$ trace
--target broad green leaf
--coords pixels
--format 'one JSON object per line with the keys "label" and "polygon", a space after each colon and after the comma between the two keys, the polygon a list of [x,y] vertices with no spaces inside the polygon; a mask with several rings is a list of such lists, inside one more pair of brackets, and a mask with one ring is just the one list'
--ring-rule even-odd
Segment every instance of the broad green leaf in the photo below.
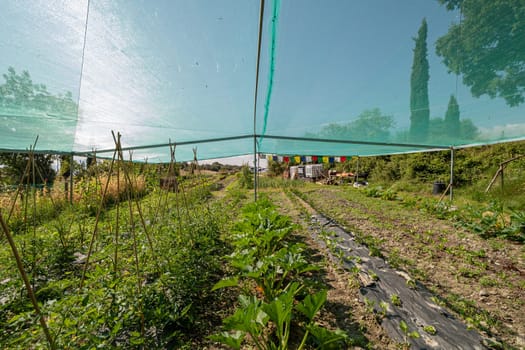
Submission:
{"label": "broad green leaf", "polygon": [[400,329],[401,329],[403,333],[407,334],[408,332],[408,326],[404,320],[401,320],[400,323]]}
{"label": "broad green leaf", "polygon": [[213,286],[212,291],[223,288],[230,287],[238,286],[238,277],[236,276],[232,278],[223,279],[218,282]]}
{"label": "broad green leaf", "polygon": [[312,335],[314,337],[319,349],[341,349],[343,344],[348,338],[347,334],[343,331],[339,329],[332,331],[324,328],[314,324],[305,326]]}
{"label": "broad green leaf", "polygon": [[236,350],[240,349],[246,333],[241,331],[237,331],[230,333],[226,332],[222,332],[219,334],[214,335],[210,336],[210,339],[214,341],[219,342],[228,346]]}
{"label": "broad green leaf", "polygon": [[301,303],[297,304],[295,308],[300,312],[306,316],[310,322],[311,322],[314,317],[324,304],[326,302],[327,294],[327,290],[322,290],[312,295],[308,295]]}

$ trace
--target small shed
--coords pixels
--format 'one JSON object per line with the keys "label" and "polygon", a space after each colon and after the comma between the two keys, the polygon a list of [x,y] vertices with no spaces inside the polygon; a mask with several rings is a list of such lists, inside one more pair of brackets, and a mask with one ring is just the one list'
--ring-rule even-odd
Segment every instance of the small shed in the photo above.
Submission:
{"label": "small shed", "polygon": [[311,179],[316,180],[322,177],[323,175],[323,165],[321,164],[311,164],[305,166],[305,177]]}

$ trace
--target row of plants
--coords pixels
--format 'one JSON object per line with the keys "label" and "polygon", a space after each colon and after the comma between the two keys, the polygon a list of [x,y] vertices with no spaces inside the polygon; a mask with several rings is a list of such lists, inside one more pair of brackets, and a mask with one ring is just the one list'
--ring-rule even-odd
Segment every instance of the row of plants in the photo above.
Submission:
{"label": "row of plants", "polygon": [[316,276],[321,269],[320,265],[308,262],[305,255],[305,244],[294,242],[292,234],[296,227],[288,216],[280,215],[276,208],[265,196],[256,202],[246,205],[243,209],[241,219],[234,224],[231,240],[233,252],[225,257],[231,269],[231,276],[218,282],[212,289],[235,288],[239,294],[237,307],[233,314],[223,319],[223,331],[211,338],[233,349],[239,349],[249,345],[257,349],[286,349],[290,348],[303,349],[309,348],[330,349],[340,349],[349,339],[342,330],[329,330],[318,323],[317,318],[326,301],[328,291],[320,283]]}
{"label": "row of plants", "polygon": [[393,189],[389,188],[385,189],[381,186],[371,186],[363,190],[366,196],[376,198],[380,198],[386,200],[399,200],[403,206],[417,209],[431,214],[438,218],[450,220],[454,222],[459,226],[469,230],[479,235],[484,238],[499,237],[518,242],[525,242],[525,211],[514,209],[505,209],[504,205],[499,201],[490,201],[487,203],[479,203],[469,202],[465,204],[457,205],[453,205],[448,201],[441,201],[437,199],[409,194],[402,195]]}
{"label": "row of plants", "polygon": [[[0,339],[0,348],[58,348],[63,349],[122,348],[192,348],[192,343],[210,330],[210,305],[219,304],[210,289],[222,276],[220,258],[227,252],[220,237],[232,208],[209,201],[212,182],[205,179],[188,191],[170,193],[157,189],[140,199],[133,194],[126,201],[119,195],[113,205],[100,208],[95,215],[87,214],[80,201],[71,206],[67,206],[57,215],[41,215],[38,222],[29,221],[27,227],[15,231],[14,239],[51,337],[51,344],[45,336],[19,275],[11,252],[5,243],[0,251]],[[14,215],[9,225],[18,228],[15,224],[18,220]],[[99,196],[96,201],[102,203]]]}
{"label": "row of plants", "polygon": [[[497,263],[499,254],[494,252],[524,251],[520,245],[501,239],[471,240],[472,235],[462,230],[445,229],[438,224],[435,230],[425,225],[416,224],[418,220],[424,220],[428,213],[443,218],[450,218],[455,224],[460,225],[459,219],[454,216],[464,211],[463,215],[468,215],[468,207],[453,207],[447,202],[438,203],[438,198],[420,197],[409,197],[405,193],[397,194],[397,201],[386,202],[382,200],[378,201],[369,197],[381,198],[381,190],[375,187],[372,191],[350,188],[312,188],[295,191],[309,203],[336,220],[342,225],[352,225],[351,229],[357,241],[370,247],[370,255],[385,254],[385,258],[392,267],[406,271],[411,277],[429,286],[432,292],[439,296],[434,303],[446,306],[458,314],[469,326],[482,331],[503,344],[511,344],[516,333],[504,323],[509,311],[498,312],[490,307],[493,299],[490,300],[488,309],[483,306],[484,301],[495,295],[520,295],[524,285],[520,273],[520,255],[508,255],[501,266]],[[486,211],[479,214],[479,220],[492,220],[493,213],[502,209],[486,206]],[[458,284],[469,286],[465,291],[477,290],[481,294],[474,293],[462,294],[448,288]],[[327,199],[343,199],[348,202],[336,200],[339,206],[326,205]],[[499,299],[502,310],[507,310],[508,304],[504,297]],[[353,224],[363,218],[368,224],[363,226]],[[524,304],[519,297],[513,300],[513,304]],[[439,266],[435,269],[426,269],[428,265]],[[359,218],[355,221],[346,221],[349,217]],[[466,217],[467,223],[472,224],[472,218]],[[392,241],[401,241],[392,247]],[[446,273],[441,270],[440,265],[446,268]],[[436,280],[435,273],[439,273],[440,278]],[[367,197],[368,192],[376,195]],[[514,246],[518,250],[508,250]],[[365,233],[370,232],[375,238]],[[365,232],[360,230],[366,226]],[[383,236],[376,233],[384,232]],[[448,278],[454,281],[449,283]]]}

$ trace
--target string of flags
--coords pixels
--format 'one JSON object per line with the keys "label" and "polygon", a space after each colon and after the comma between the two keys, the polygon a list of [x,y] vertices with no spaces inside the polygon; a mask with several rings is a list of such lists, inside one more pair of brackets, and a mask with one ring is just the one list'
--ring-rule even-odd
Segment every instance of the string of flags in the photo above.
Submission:
{"label": "string of flags", "polygon": [[297,156],[299,155],[291,156],[285,156],[269,154],[264,154],[266,155],[261,155],[261,158],[265,158],[270,161],[279,162],[298,164],[334,163],[342,163],[352,158],[349,156],[320,156],[322,155],[314,156]]}

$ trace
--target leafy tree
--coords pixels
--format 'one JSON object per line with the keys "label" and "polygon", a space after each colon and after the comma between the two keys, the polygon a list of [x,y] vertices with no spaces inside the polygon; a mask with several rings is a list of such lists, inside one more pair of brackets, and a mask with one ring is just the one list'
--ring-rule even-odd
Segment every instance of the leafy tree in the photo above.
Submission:
{"label": "leafy tree", "polygon": [[[25,170],[29,162],[29,154],[17,153],[0,153],[0,164],[4,166],[0,170],[8,183],[11,184],[18,184],[21,180],[24,183],[33,183],[32,164],[29,173],[26,174]],[[53,155],[47,154],[34,154],[35,169],[36,173],[34,179],[36,183],[40,184],[45,182],[50,183],[55,179],[56,173],[52,167],[54,159]],[[23,174],[27,175],[21,178]]]}
{"label": "leafy tree", "polygon": [[492,98],[499,97],[504,98],[508,105],[515,106],[525,102],[525,0],[438,0],[449,10],[461,10],[462,18],[461,22],[450,27],[448,33],[437,40],[436,45],[436,51],[451,72],[463,75],[463,81],[469,88],[475,98],[486,94]]}
{"label": "leafy tree", "polygon": [[444,120],[447,134],[452,138],[456,138],[460,136],[460,115],[459,106],[456,99],[454,95],[451,95],[448,105]]}
{"label": "leafy tree", "polygon": [[12,109],[12,108],[34,110],[55,114],[72,115],[77,115],[77,104],[73,101],[71,92],[67,92],[63,95],[59,94],[55,96],[48,91],[46,85],[42,84],[34,84],[28,71],[24,71],[18,75],[13,67],[9,67],[7,73],[3,75],[5,83],[0,86],[0,107]]}
{"label": "leafy tree", "polygon": [[283,162],[282,163],[277,161],[269,160],[268,163],[268,175],[273,176],[281,176],[287,168],[287,164]]}
{"label": "leafy tree", "polygon": [[459,106],[454,95],[451,95],[446,113],[444,119],[440,118],[434,118],[430,119],[429,137],[433,142],[437,142],[455,144],[459,141],[465,142],[466,141],[472,141],[476,139],[479,134],[478,129],[470,119],[465,119],[460,121],[460,115]]}
{"label": "leafy tree", "polygon": [[312,135],[317,137],[337,139],[357,140],[368,141],[387,141],[390,137],[390,130],[394,125],[394,121],[392,116],[387,116],[382,114],[379,108],[373,108],[375,109],[365,110],[359,115],[356,120],[346,124],[333,123],[323,127],[317,135]]}
{"label": "leafy tree", "polygon": [[473,122],[469,119],[464,119],[460,121],[460,131],[461,139],[464,140],[475,140],[479,135],[479,130]]}
{"label": "leafy tree", "polygon": [[450,127],[446,120],[442,118],[431,118],[429,122],[429,132],[428,137],[433,143],[450,144],[455,144],[459,141],[463,142],[476,140],[479,134],[479,130],[470,119],[463,119],[459,121],[456,128],[452,134],[451,133]]}
{"label": "leafy tree", "polygon": [[428,92],[429,70],[429,65],[427,57],[427,23],[424,18],[419,29],[417,38],[414,38],[415,44],[412,68],[410,82],[410,129],[409,133],[411,141],[425,141],[427,137],[429,124],[429,101]]}
{"label": "leafy tree", "polygon": [[[0,110],[10,114],[12,110],[18,111],[21,110],[31,113],[45,113],[57,116],[76,116],[77,112],[77,104],[73,101],[71,92],[55,95],[48,91],[46,86],[42,84],[34,84],[28,71],[23,71],[19,75],[13,67],[9,67],[7,73],[3,74],[5,82],[0,85]],[[16,184],[24,173],[29,158],[29,154],[11,153],[0,153],[0,170],[8,182]],[[35,179],[37,183],[42,183],[42,180],[52,181],[55,176],[55,172],[51,167],[53,160],[53,155],[34,154],[36,167],[40,173],[37,172]]]}
{"label": "leafy tree", "polygon": [[450,140],[450,138],[446,136],[448,135],[448,131],[447,126],[443,118],[436,117],[438,118],[431,118],[429,121],[429,131],[428,138],[431,142],[436,143],[448,143]]}

